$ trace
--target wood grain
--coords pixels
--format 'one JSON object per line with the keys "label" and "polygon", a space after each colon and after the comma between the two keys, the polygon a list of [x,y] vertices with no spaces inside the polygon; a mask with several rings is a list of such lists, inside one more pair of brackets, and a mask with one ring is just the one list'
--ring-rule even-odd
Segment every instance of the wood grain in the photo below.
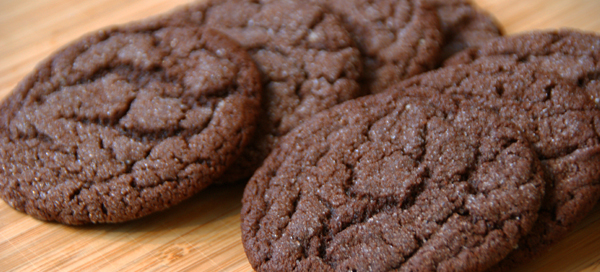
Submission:
{"label": "wood grain", "polygon": [[[14,210],[0,200],[0,271],[221,271],[251,271],[241,244],[239,224],[243,185],[213,187],[169,210],[124,224],[73,227],[38,221]],[[191,0],[19,0],[0,0],[0,97],[4,97],[41,60],[60,47],[86,33],[109,25],[123,23],[167,11]],[[568,27],[600,32],[600,0],[476,0],[478,4],[496,16],[508,34],[535,29]],[[515,271],[600,271],[600,205],[563,240],[538,259]]]}

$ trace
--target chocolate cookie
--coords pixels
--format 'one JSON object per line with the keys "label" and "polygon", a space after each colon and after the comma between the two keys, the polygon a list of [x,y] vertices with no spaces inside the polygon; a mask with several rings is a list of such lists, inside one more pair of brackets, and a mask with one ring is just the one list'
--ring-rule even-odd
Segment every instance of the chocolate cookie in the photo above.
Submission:
{"label": "chocolate cookie", "polygon": [[365,71],[362,84],[367,93],[377,93],[402,80],[415,75],[433,69],[438,63],[438,58],[443,42],[443,38],[436,10],[424,0],[312,0],[316,3],[324,6],[342,19],[345,27],[349,30],[362,55]]}
{"label": "chocolate cookie", "polygon": [[441,59],[445,59],[458,52],[466,48],[479,45],[504,34],[502,28],[494,17],[488,13],[480,9],[468,0],[425,0],[430,4],[434,6],[437,10],[444,38],[444,44],[441,55]]}
{"label": "chocolate cookie", "polygon": [[244,192],[242,214],[242,237],[247,256],[254,269],[261,271],[427,271],[431,270],[480,271],[488,268],[511,251],[521,237],[528,232],[536,219],[544,190],[541,168],[533,151],[522,137],[520,130],[497,112],[467,101],[454,102],[451,98],[431,93],[428,98],[403,97],[401,93],[388,92],[347,102],[319,115],[287,135],[251,179]]}
{"label": "chocolate cookie", "polygon": [[503,270],[528,260],[542,251],[561,237],[588,213],[600,197],[600,141],[599,132],[600,112],[598,106],[600,59],[600,36],[593,34],[587,34],[570,31],[538,32],[497,39],[484,46],[461,53],[447,63],[456,65],[418,76],[393,88],[408,95],[415,89],[431,89],[451,95],[456,100],[470,99],[499,111],[505,118],[513,120],[522,128],[543,164],[548,185],[545,201],[540,211],[540,216],[532,232],[519,243],[519,248],[508,256],[496,269]]}
{"label": "chocolate cookie", "polygon": [[72,224],[118,222],[137,218],[172,206],[206,187],[219,177],[238,155],[251,136],[260,107],[260,91],[259,74],[250,57],[233,41],[214,30],[205,30],[195,27],[171,27],[157,21],[147,21],[98,31],[82,38],[59,51],[38,65],[34,72],[25,78],[0,106],[0,196],[11,206],[40,219]]}
{"label": "chocolate cookie", "polygon": [[256,137],[221,182],[228,182],[250,177],[269,153],[280,137],[316,113],[359,95],[359,86],[357,82],[362,68],[359,51],[353,46],[352,40],[336,16],[328,13],[320,7],[301,1],[290,0],[274,1],[228,0],[202,1],[186,7],[169,16],[169,20],[180,20],[183,24],[206,25],[219,29],[240,43],[250,54],[256,63],[261,73],[264,92],[263,115],[259,120]]}

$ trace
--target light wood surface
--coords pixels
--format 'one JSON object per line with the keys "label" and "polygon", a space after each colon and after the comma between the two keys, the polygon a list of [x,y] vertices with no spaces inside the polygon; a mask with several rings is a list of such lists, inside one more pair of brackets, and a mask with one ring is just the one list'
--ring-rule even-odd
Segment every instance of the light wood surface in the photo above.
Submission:
{"label": "light wood surface", "polygon": [[[239,224],[243,185],[212,187],[189,200],[167,211],[152,215],[142,219],[122,224],[73,227],[38,221],[14,210],[0,200],[0,271],[226,271],[251,271],[241,243]],[[0,0],[0,97],[4,97],[38,62],[63,45],[90,31],[109,25],[123,23],[167,11],[191,0]],[[600,32],[600,0],[475,0],[479,5],[495,15],[504,26],[508,34],[535,29],[569,27]],[[538,259],[516,270],[519,271],[600,271],[600,205],[563,240]]]}

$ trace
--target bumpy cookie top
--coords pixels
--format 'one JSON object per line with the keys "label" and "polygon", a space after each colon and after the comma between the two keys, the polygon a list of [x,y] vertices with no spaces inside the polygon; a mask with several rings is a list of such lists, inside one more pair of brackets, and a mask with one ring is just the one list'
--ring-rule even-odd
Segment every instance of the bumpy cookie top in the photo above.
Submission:
{"label": "bumpy cookie top", "polygon": [[326,12],[321,7],[301,1],[290,0],[274,1],[232,0],[215,0],[202,2],[183,8],[168,17],[189,24],[211,26],[225,33],[240,43],[251,54],[261,73],[264,90],[263,115],[259,121],[256,137],[232,169],[224,179],[230,181],[249,177],[269,153],[280,137],[316,113],[359,95],[358,79],[362,68],[359,51],[355,48],[349,35],[335,16]]}
{"label": "bumpy cookie top", "polygon": [[116,222],[134,219],[176,204],[212,183],[236,157],[251,136],[259,110],[260,85],[258,72],[248,55],[229,38],[213,30],[205,30],[195,27],[168,27],[156,20],[98,31],[69,45],[38,65],[35,71],[22,81],[0,106],[0,196],[11,206],[42,220],[53,220],[69,224]]}
{"label": "bumpy cookie top", "polygon": [[374,1],[362,0],[314,0],[342,18],[345,27],[350,31],[362,54],[365,67],[365,73],[362,84],[368,93],[377,93],[383,91],[387,87],[404,79],[431,69],[437,65],[439,53],[443,44],[443,37],[436,11],[433,7],[420,0],[378,0]]}
{"label": "bumpy cookie top", "polygon": [[384,93],[347,102],[321,114],[289,134],[273,152],[249,182],[243,197],[242,220],[243,242],[251,265],[259,271],[385,271],[397,269],[408,271],[434,270],[481,271],[491,266],[511,251],[521,236],[526,234],[535,220],[544,192],[540,168],[534,154],[516,127],[496,112],[468,102],[454,103],[451,98],[433,95],[428,99],[406,98],[398,93]]}
{"label": "bumpy cookie top", "polygon": [[[600,36],[592,33],[586,33],[570,30],[535,32],[501,38],[463,52],[447,61],[448,66],[462,64],[457,67],[445,69],[463,70],[467,67],[494,67],[491,63],[505,70],[505,84],[513,89],[520,88],[522,93],[527,86],[538,86],[527,91],[527,96],[519,97],[518,93],[502,96],[514,100],[525,100],[523,106],[530,108],[530,120],[523,118],[523,125],[528,127],[530,140],[535,141],[552,185],[540,213],[540,218],[531,234],[520,242],[519,249],[513,253],[496,268],[502,270],[529,259],[561,237],[590,211],[600,196],[600,145],[599,130],[600,116],[598,108],[600,102]],[[442,76],[449,77],[448,72],[441,72],[437,75],[431,74],[429,78]],[[534,94],[539,97],[537,101],[526,102]],[[514,74],[512,80],[506,77],[511,70]],[[522,73],[526,68],[537,72]],[[568,86],[568,91],[562,90],[561,85]],[[526,75],[529,79],[515,79]],[[556,78],[560,78],[562,83],[557,83]]]}

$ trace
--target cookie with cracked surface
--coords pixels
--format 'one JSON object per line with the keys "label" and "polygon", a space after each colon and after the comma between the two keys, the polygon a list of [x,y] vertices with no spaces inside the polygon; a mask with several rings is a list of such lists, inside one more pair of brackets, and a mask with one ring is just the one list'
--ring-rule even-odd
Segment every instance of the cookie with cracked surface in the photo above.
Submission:
{"label": "cookie with cracked surface", "polygon": [[367,93],[378,93],[397,82],[420,73],[433,69],[439,62],[438,58],[443,44],[443,36],[436,10],[424,0],[378,0],[374,1],[366,0],[312,0],[338,15],[342,20],[346,29],[350,32],[362,55],[365,68],[362,84]]}
{"label": "cookie with cracked surface", "polygon": [[430,4],[436,8],[439,17],[443,35],[444,35],[444,43],[441,54],[441,59],[443,60],[464,49],[482,44],[492,39],[503,35],[503,31],[501,26],[493,16],[486,11],[482,10],[469,0],[425,0]]}
{"label": "cookie with cracked surface", "polygon": [[564,30],[563,31],[535,32],[496,39],[485,45],[462,52],[448,61],[446,68],[418,76],[393,88],[409,94],[411,89],[427,88],[443,92],[457,99],[467,98],[495,108],[508,118],[515,120],[524,131],[542,162],[548,183],[546,195],[538,220],[531,233],[520,241],[519,247],[497,266],[493,270],[505,270],[533,258],[563,236],[591,210],[600,197],[600,133],[599,129],[600,115],[599,105],[600,83],[598,79],[600,72],[600,35]]}
{"label": "cookie with cracked surface", "polygon": [[197,3],[183,8],[168,17],[169,20],[178,20],[185,24],[211,26],[225,33],[237,41],[250,53],[262,75],[263,91],[263,115],[259,120],[257,132],[253,141],[220,182],[229,182],[249,178],[267,156],[280,137],[315,114],[342,102],[359,96],[360,90],[357,80],[361,74],[362,66],[358,49],[354,46],[351,38],[336,16],[327,12],[320,7],[301,1],[290,0],[272,1],[231,0],[216,0]]}
{"label": "cookie with cracked surface", "polygon": [[523,138],[519,129],[496,112],[466,101],[454,103],[452,99],[431,93],[428,98],[404,97],[400,93],[388,92],[347,102],[318,115],[286,136],[248,183],[244,192],[242,214],[242,237],[247,256],[254,269],[261,271],[425,271],[429,270],[480,271],[488,268],[508,254],[534,223],[544,192],[541,169],[534,152]]}
{"label": "cookie with cracked surface", "polygon": [[119,222],[141,217],[176,204],[211,184],[238,155],[251,136],[260,110],[260,92],[259,73],[248,54],[233,41],[218,31],[193,27],[169,27],[155,20],[101,30],[84,37],[60,50],[37,66],[0,105],[0,196],[12,207],[39,219],[71,224]]}

